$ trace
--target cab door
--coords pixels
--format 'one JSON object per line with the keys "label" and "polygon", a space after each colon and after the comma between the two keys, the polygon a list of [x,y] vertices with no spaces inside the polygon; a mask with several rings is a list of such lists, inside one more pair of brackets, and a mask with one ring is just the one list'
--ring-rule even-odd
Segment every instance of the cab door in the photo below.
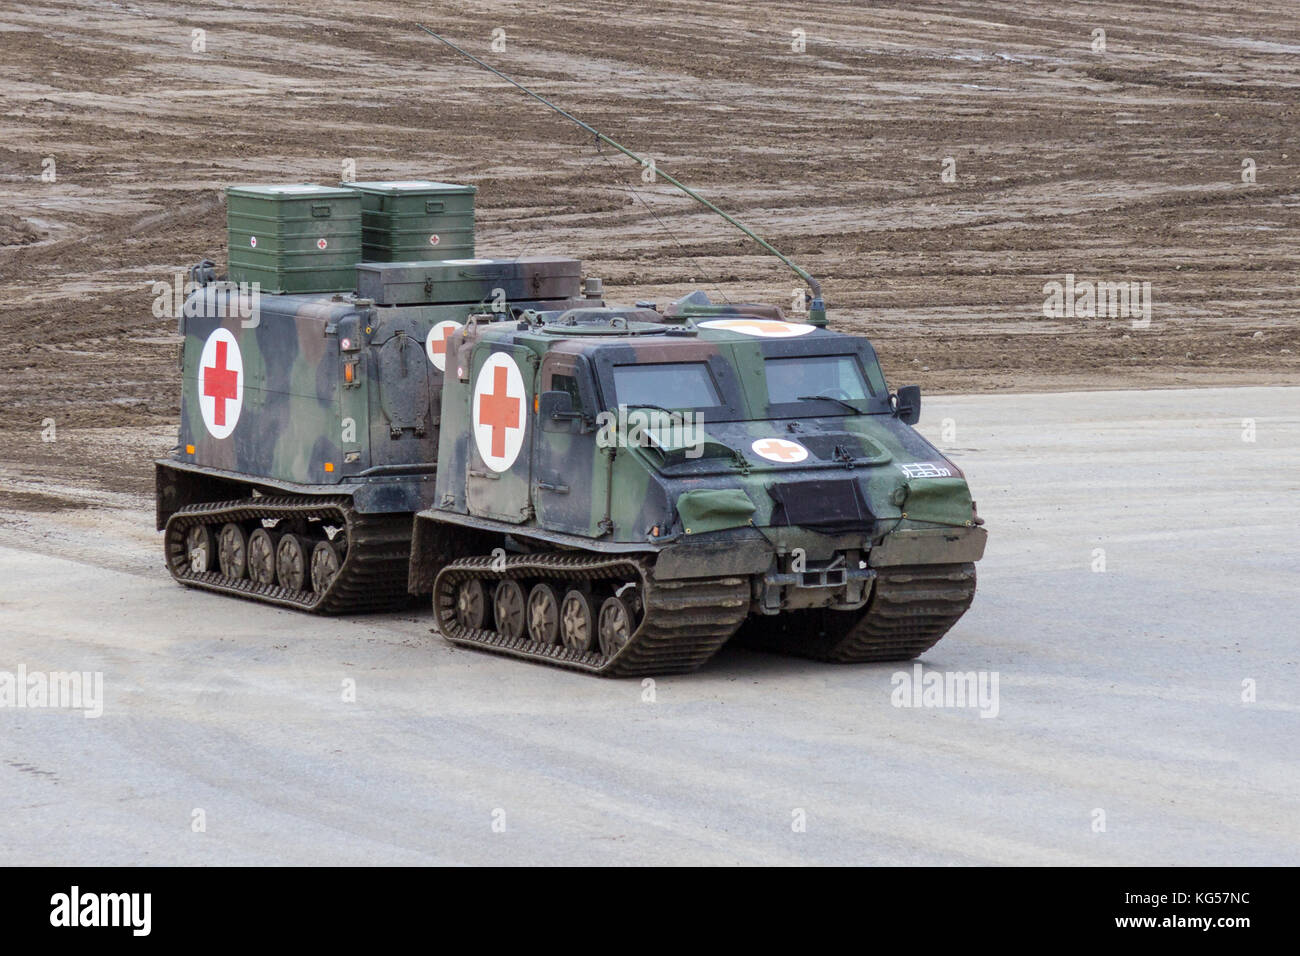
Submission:
{"label": "cab door", "polygon": [[534,466],[533,499],[539,526],[551,530],[597,538],[608,530],[610,465],[615,448],[603,449],[598,446],[596,422],[598,407],[594,392],[594,381],[585,356],[552,353],[544,357],[539,376],[539,393],[564,392],[570,396],[572,414],[562,417],[547,416],[546,422],[538,418],[534,432]]}
{"label": "cab door", "polygon": [[471,437],[467,459],[466,502],[470,514],[515,523],[525,522],[533,515],[529,492],[532,460],[531,435],[538,358],[535,353],[525,347],[496,343],[482,343],[472,352],[470,407]]}

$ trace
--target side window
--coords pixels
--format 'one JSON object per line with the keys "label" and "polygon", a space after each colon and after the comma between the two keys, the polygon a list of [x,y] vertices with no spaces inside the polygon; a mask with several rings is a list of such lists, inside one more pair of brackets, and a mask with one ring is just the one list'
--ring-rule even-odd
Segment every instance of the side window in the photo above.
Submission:
{"label": "side window", "polygon": [[564,391],[572,397],[573,409],[583,409],[582,401],[578,386],[577,378],[573,375],[556,372],[551,375],[549,384],[545,390]]}

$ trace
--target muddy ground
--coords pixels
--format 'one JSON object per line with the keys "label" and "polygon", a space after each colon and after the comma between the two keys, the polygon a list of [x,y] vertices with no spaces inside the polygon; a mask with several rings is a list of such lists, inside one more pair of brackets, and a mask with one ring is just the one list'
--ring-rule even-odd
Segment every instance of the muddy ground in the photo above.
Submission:
{"label": "muddy ground", "polygon": [[[729,4],[694,2],[517,3],[215,2],[196,7],[150,2],[6,4],[0,17],[0,435],[7,508],[59,507],[78,488],[146,492],[150,457],[166,449],[179,391],[173,323],[153,316],[151,286],[205,256],[225,264],[223,187],[244,181],[335,181],[350,158],[360,179],[429,177],[479,186],[479,253],[579,255],[619,301],[664,300],[700,287],[727,298],[789,301],[796,283],[780,264],[664,184],[643,184],[637,167],[414,29],[422,20],[559,102],[736,213],[824,281],[835,325],[872,336],[892,385],[918,381],[927,391],[1044,390],[1300,382],[1297,228],[1300,224],[1300,10],[1294,2],[1027,4],[1020,2]],[[1044,284],[1069,274],[1090,280],[1150,282],[1154,303],[1148,328],[1121,318],[1044,319]],[[496,29],[505,30],[505,51],[490,49]]]}

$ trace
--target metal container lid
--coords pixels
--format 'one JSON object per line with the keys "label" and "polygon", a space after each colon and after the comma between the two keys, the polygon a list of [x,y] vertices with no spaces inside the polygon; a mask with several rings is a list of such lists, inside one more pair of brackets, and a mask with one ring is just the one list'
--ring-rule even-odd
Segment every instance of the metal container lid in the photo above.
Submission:
{"label": "metal container lid", "polygon": [[434,194],[472,194],[477,192],[477,187],[470,185],[463,185],[421,180],[398,181],[349,182],[341,184],[342,187],[367,192],[387,195]]}
{"label": "metal container lid", "polygon": [[245,196],[257,198],[354,198],[354,193],[347,188],[323,186],[315,184],[253,184],[227,187],[227,195]]}

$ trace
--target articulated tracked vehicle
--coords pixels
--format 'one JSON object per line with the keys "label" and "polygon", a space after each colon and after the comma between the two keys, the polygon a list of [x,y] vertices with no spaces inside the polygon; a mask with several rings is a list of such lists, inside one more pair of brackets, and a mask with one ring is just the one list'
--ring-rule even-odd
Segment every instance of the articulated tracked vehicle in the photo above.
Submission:
{"label": "articulated tracked vehicle", "polygon": [[444,381],[435,502],[416,516],[411,568],[411,591],[432,590],[436,626],[449,640],[603,673],[630,675],[694,669],[740,629],[767,647],[837,661],[897,660],[917,656],[940,638],[971,602],[984,538],[962,473],[912,428],[920,399],[890,395],[872,347],[865,339],[786,319],[770,306],[715,306],[698,294],[663,310],[590,307],[522,314],[516,321],[472,322],[453,338],[455,368]]}
{"label": "articulated tracked vehicle", "polygon": [[[805,279],[813,296],[807,316],[796,321],[772,305],[715,304],[700,292],[667,304],[612,305],[572,258],[488,259],[473,256],[473,188],[421,181],[244,187],[228,190],[230,275],[218,281],[211,262],[197,266],[181,318],[182,414],[177,449],[157,465],[157,518],[169,570],[181,584],[319,613],[384,610],[431,594],[434,629],[452,642],[613,676],[694,670],[735,635],[760,646],[835,662],[905,660],[937,642],[970,605],[986,536],[962,472],[917,432],[919,389],[889,390],[870,342],[830,329],[818,282],[733,218],[721,214]],[[411,258],[443,246],[456,258]],[[659,170],[661,176],[710,208],[717,208]],[[630,157],[637,155],[563,113]]]}

